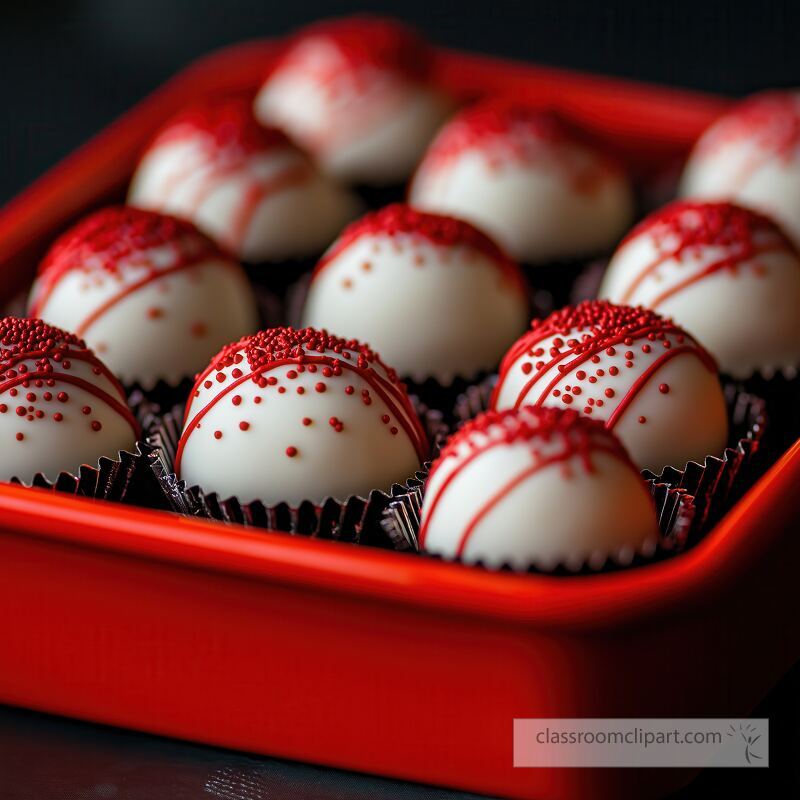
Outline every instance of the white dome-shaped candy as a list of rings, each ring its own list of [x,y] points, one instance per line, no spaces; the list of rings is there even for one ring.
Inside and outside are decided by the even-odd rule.
[[[255,104],[256,116],[265,124],[282,128],[311,153],[326,172],[347,182],[376,185],[402,181],[409,175],[451,107],[444,95],[430,84],[431,52],[415,33],[399,23],[381,19],[356,17],[313,25],[299,33],[258,94]]]
[[[360,205],[352,195],[328,181],[280,130],[263,128],[254,120],[248,99],[216,100],[183,112],[164,127],[142,157],[131,184],[129,199],[131,205],[165,212],[189,219],[244,261],[253,262],[277,261],[312,256],[323,250],[347,222],[357,215]]]
[[[469,378],[496,367],[506,349],[528,322],[528,303],[521,270],[486,236],[469,224],[453,218],[419,212],[405,205],[393,205],[371,214],[350,226],[322,259],[315,272],[304,310],[303,323],[362,340],[377,348],[401,375],[420,381],[433,376],[441,383],[450,383],[454,377]]]
[[[727,442],[728,428],[726,405],[713,358],[691,336],[670,321],[644,308],[613,305],[605,301],[587,301],[575,307],[567,307],[531,324],[531,329],[513,345],[503,360],[492,400],[493,409],[519,408],[526,405],[573,408],[603,422],[618,435],[638,466],[657,473],[669,465],[682,469],[690,459],[702,462],[706,455],[721,455]]]
[[[6,317],[0,320],[0,478],[7,481],[14,477],[29,483],[38,472],[54,481],[62,470],[75,475],[82,464],[96,465],[101,456],[116,458],[120,450],[132,451],[139,432],[138,425],[128,408],[125,392],[111,372],[78,337],[48,325],[38,319]]]
[[[521,570],[534,566],[547,571],[561,565],[574,570],[586,565],[599,569],[608,558],[618,563],[629,563],[635,554],[652,555],[657,545],[659,532],[653,502],[646,485],[616,436],[598,423],[569,410],[528,408],[498,412],[490,411],[469,422],[451,438],[430,472],[423,505],[419,542],[423,550],[452,559],[494,567],[509,565]]]
[[[190,223],[149,211],[125,207],[111,207],[90,215],[59,239],[44,260],[30,298],[30,314],[81,335],[123,381],[151,388],[160,378],[173,385],[196,374],[222,345],[259,327],[255,300],[243,269]]]
[[[765,213],[773,219],[800,245],[800,92],[774,91],[753,96],[740,103],[711,126],[698,140],[686,165],[680,192],[683,197],[732,201]]]
[[[393,372],[368,347],[310,329],[274,328],[227,346],[198,378],[187,407],[184,430],[177,449],[175,470],[184,481],[225,497],[234,496],[245,503],[258,499],[267,503],[315,501],[331,497],[342,500],[352,495],[367,496],[372,489],[385,490],[413,474],[427,455],[426,436],[404,389]]]
[[[627,178],[579,132],[555,115],[511,102],[488,101],[464,110],[444,127],[431,145],[416,174],[410,190],[410,203],[422,209],[455,215],[476,224],[492,236],[515,258],[532,264],[597,254],[615,245],[632,219],[633,200]]]
[[[800,256],[790,241],[772,221],[756,213],[728,203],[683,202],[674,203],[648,217],[627,236],[608,266],[600,294],[615,303],[643,305],[669,317],[693,333],[716,358],[723,372],[742,379],[756,372],[794,371],[800,364]]]

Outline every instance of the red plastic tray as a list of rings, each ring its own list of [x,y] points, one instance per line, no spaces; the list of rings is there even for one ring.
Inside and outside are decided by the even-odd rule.
[[[700,545],[679,557],[650,567],[575,579],[499,574],[397,554],[281,535],[0,484],[0,702],[208,743],[394,777],[520,798],[617,798],[662,795],[691,778],[689,771],[513,769],[512,720],[516,717],[744,716],[800,655],[800,628],[794,623],[800,594],[796,488],[800,482],[800,443],[796,444]],[[203,93],[224,88],[255,89],[276,51],[275,44],[252,42],[212,55],[187,70],[41,179],[0,213],[0,273],[7,296],[29,283],[38,256],[73,217],[100,203],[120,197],[143,143],[174,108]],[[437,65],[441,82],[463,96],[491,89],[517,92],[569,111],[613,143],[635,170],[646,170],[684,154],[691,141],[726,105],[719,99],[442,51]]]

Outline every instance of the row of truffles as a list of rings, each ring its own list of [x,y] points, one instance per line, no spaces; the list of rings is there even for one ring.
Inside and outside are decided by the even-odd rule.
[[[312,328],[275,328],[247,337],[224,348],[199,375],[187,406],[183,431],[177,451],[175,472],[189,484],[246,502],[320,502],[330,496],[340,500],[375,489],[383,490],[413,473],[425,459],[428,447],[417,416],[395,371],[366,345]],[[658,472],[666,466],[684,467],[688,461],[721,455],[728,440],[728,421],[723,392],[713,359],[694,339],[676,325],[646,309],[593,301],[564,309],[533,325],[506,354],[491,405],[493,411],[548,410],[571,411],[595,422],[619,439],[637,468]]]
[[[421,210],[459,217],[480,227],[517,260],[533,265],[606,253],[619,239],[633,220],[631,185],[622,169],[586,134],[557,115],[517,100],[489,98],[453,114],[456,104],[435,86],[435,58],[430,47],[405,26],[387,20],[358,17],[310,26],[292,39],[257,95],[213,96],[169,119],[146,148],[130,185],[130,205],[185,217],[245,262],[273,266],[320,255],[345,225],[364,211],[352,186],[398,186],[409,180],[408,200]]]

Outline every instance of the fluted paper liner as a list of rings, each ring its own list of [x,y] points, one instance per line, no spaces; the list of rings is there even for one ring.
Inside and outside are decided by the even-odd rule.
[[[173,511],[189,516],[195,516],[292,534],[392,549],[397,549],[393,540],[387,536],[381,524],[382,514],[393,498],[403,495],[420,485],[447,432],[441,413],[414,403],[432,446],[430,458],[420,469],[401,483],[394,484],[386,491],[374,490],[367,497],[354,495],[342,501],[328,497],[320,503],[306,501],[295,506],[284,503],[269,505],[257,500],[244,504],[236,497],[222,498],[217,493],[204,491],[200,486],[189,486],[172,471],[174,457],[183,426],[183,406],[177,406],[162,416],[155,414],[146,424],[148,432],[146,442],[155,449],[151,467]]]
[[[119,451],[116,458],[101,456],[96,465],[82,464],[74,474],[63,470],[53,481],[40,472],[29,479],[11,478],[10,483],[88,498],[112,501],[158,509],[168,510],[169,506],[160,485],[153,475],[154,447],[142,441],[137,441],[131,451]],[[128,404],[141,424],[152,416],[152,406],[140,395],[133,394],[129,399]]]
[[[651,556],[638,554],[626,566],[642,564],[682,550],[697,536],[701,522],[697,515],[693,497],[680,488],[670,487],[655,480],[648,480],[648,486],[655,505],[661,538]],[[396,549],[410,550],[438,560],[445,560],[440,556],[419,551],[418,537],[426,482],[423,481],[400,496],[391,500],[383,514],[382,524],[387,537],[394,542]],[[623,567],[615,558],[615,554],[608,553],[601,566],[588,561],[578,571],[561,565],[547,574],[571,574],[590,573]],[[505,570],[520,571],[508,564],[499,568]],[[529,572],[542,572],[541,568],[531,565]],[[470,565],[485,568],[481,562]],[[459,558],[452,560],[463,563]]]
[[[730,444],[721,454],[708,454],[701,463],[689,461],[682,470],[668,466],[658,476],[648,471],[643,471],[643,477],[665,486],[679,489],[693,497],[700,526],[706,528],[717,521],[722,515],[748,488],[758,466],[757,457],[767,425],[767,404],[765,400],[744,390],[741,385],[731,383],[724,385],[730,425]],[[454,426],[458,426],[488,409],[492,393],[497,380],[496,374],[469,388],[457,399],[452,414]]]

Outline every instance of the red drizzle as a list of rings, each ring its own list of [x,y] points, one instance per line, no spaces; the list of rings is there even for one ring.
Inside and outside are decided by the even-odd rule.
[[[419,211],[406,204],[397,203],[367,214],[345,228],[339,237],[323,256],[314,270],[314,278],[331,262],[352,245],[364,237],[383,235],[390,237],[406,234],[422,237],[436,246],[444,248],[459,246],[470,248],[482,254],[502,272],[504,276],[516,285],[521,291],[525,291],[524,279],[518,266],[492,239],[468,222],[452,217]]]
[[[101,270],[111,275],[120,275],[127,267],[144,268],[148,271],[140,281],[125,286],[107,301],[87,314],[75,331],[82,336],[92,323],[127,296],[164,275],[191,267],[210,258],[217,258],[226,263],[230,260],[211,239],[201,234],[192,223],[159,213],[130,207],[110,207],[89,215],[57,240],[39,267],[39,288],[29,310],[32,317],[40,314],[61,279],[70,272],[77,270]],[[149,249],[167,247],[171,250],[172,262],[169,267],[159,267],[152,263],[148,254]]]
[[[193,138],[200,134],[217,150],[224,152],[227,160],[242,160],[250,155],[292,145],[290,141],[280,129],[261,126],[255,118],[252,109],[252,97],[234,96],[218,96],[184,110],[171,118],[154,139],[148,150],[164,144]]]
[[[73,384],[101,400],[126,420],[138,438],[140,434],[139,425],[125,403],[125,392],[115,377],[84,343],[79,337],[49,325],[38,319],[6,317],[0,320],[0,394],[8,391],[12,397],[18,393],[17,387],[41,386],[45,384],[50,388],[57,382]],[[115,397],[77,375],[70,374],[71,361],[80,361],[90,364],[95,374],[104,376],[114,386],[119,396]],[[28,421],[44,418],[44,412],[40,413],[31,406],[16,411],[21,417],[27,413]],[[70,398],[66,392],[58,392],[57,401],[68,404]],[[46,402],[52,400],[52,393],[46,391],[41,398]],[[26,397],[30,403],[36,401],[36,393],[29,392]],[[64,417],[59,411],[52,416],[57,423]],[[29,369],[26,361],[34,361],[34,370]],[[92,422],[91,427],[95,432],[101,429]]]
[[[647,381],[664,363],[679,354],[690,352],[698,357],[712,373],[717,371],[716,364],[709,353],[670,320],[642,307],[618,306],[603,300],[585,301],[574,307],[568,306],[552,314],[544,320],[534,320],[529,331],[512,346],[501,363],[500,376],[492,397],[491,407],[496,407],[505,380],[519,358],[526,355],[536,360],[531,376],[516,399],[515,408],[528,404],[527,397],[544,376],[553,376],[532,404],[539,407],[552,392],[555,397],[562,393],[554,387],[573,374],[579,380],[577,370],[582,367],[581,373],[601,362],[601,354],[615,355],[617,346],[631,347],[634,343],[643,339],[648,343],[646,353],[657,344],[664,351],[633,384],[619,402],[616,409],[605,424],[611,428]],[[539,343],[556,335],[549,352],[545,352]],[[626,350],[625,355],[631,367],[636,356],[633,350]],[[603,406],[603,400],[588,400],[589,405]],[[605,371],[602,367],[594,370],[596,375],[603,377]],[[608,374],[618,374],[618,368],[611,366]],[[604,392],[608,398],[615,396],[613,390]],[[675,348],[670,337],[675,337]]]
[[[262,155],[275,150],[289,150],[300,153],[282,130],[261,126],[252,113],[252,98],[235,96],[214,99],[184,111],[166,125],[151,144],[147,152],[178,142],[191,141],[203,148],[207,171],[192,199],[192,209],[195,214],[211,193],[217,189],[221,182],[248,168],[248,160],[255,155]],[[267,179],[250,178],[238,201],[238,206],[225,240],[231,247],[239,247],[244,240],[254,213],[266,198],[307,182],[314,175],[312,165],[304,157]],[[177,171],[168,178],[160,193],[165,200],[185,181],[193,177],[197,168],[197,163],[191,163],[187,169]]]
[[[309,373],[321,372],[327,379],[342,377],[346,371],[360,375],[383,401],[405,431],[414,447],[421,462],[429,452],[427,438],[407,395],[405,388],[393,370],[385,365],[374,351],[354,340],[347,340],[330,335],[326,331],[309,328],[298,330],[286,327],[269,329],[244,338],[225,347],[197,379],[190,398],[204,385],[207,377],[215,372],[219,378],[220,389],[217,394],[189,420],[191,400],[187,404],[183,433],[178,444],[175,460],[175,471],[179,474],[182,455],[189,438],[205,415],[227,394],[246,381],[252,381],[262,388],[273,385],[277,382],[274,376],[265,377],[268,372],[282,366],[297,365],[297,373],[308,369]],[[228,381],[222,370],[246,362],[250,371]],[[326,383],[320,381],[315,384],[317,392],[326,391]],[[354,397],[354,402],[363,399]]]
[[[667,261],[674,260],[680,262],[685,256],[705,247],[720,247],[726,250],[725,255],[655,297],[647,304],[653,308],[688,286],[722,270],[736,271],[741,264],[765,253],[778,251],[795,252],[794,246],[777,225],[765,216],[730,203],[715,202],[677,201],[652,214],[635,227],[625,238],[620,247],[643,235],[651,235],[661,254],[640,271],[626,288],[620,299],[624,303],[630,302],[643,282]]]
[[[602,451],[625,464],[638,475],[638,471],[620,441],[601,424],[572,410],[526,407],[518,410],[488,411],[466,424],[452,436],[431,468],[428,485],[442,465],[456,459],[458,463],[444,481],[430,504],[425,508],[424,519],[419,535],[419,544],[423,546],[434,514],[440,502],[459,475],[468,466],[489,450],[524,443],[530,447],[532,463],[482,503],[462,532],[456,555],[462,555],[473,532],[484,517],[516,487],[545,467],[565,462],[576,457],[587,473],[594,472],[592,454]],[[541,445],[548,445],[546,455]],[[558,446],[554,451],[552,446],[555,441]]]
[[[778,157],[787,161],[791,159],[800,144],[800,94],[787,91],[771,91],[758,94],[744,100],[709,129],[698,141],[697,152],[705,156],[728,144],[742,140],[750,140],[769,157]]]
[[[610,158],[600,151],[598,145],[584,131],[554,112],[535,107],[510,98],[492,98],[469,107],[458,114],[441,130],[429,148],[420,169],[420,174],[429,170],[436,171],[467,150],[482,150],[495,168],[508,161],[513,165],[534,163],[553,164],[559,167],[576,191],[594,192],[609,175],[615,175],[620,171]],[[578,166],[570,150],[574,147],[588,150],[595,156]]]
[[[319,38],[335,46],[342,63],[335,72],[319,74],[320,82],[335,81],[345,69],[356,72],[365,67],[375,68],[399,74],[409,80],[422,82],[428,79],[432,62],[432,51],[413,29],[394,20],[370,16],[354,16],[346,18],[321,22],[305,27],[296,35],[292,44],[277,67],[278,71],[285,66],[308,68],[302,45]]]

